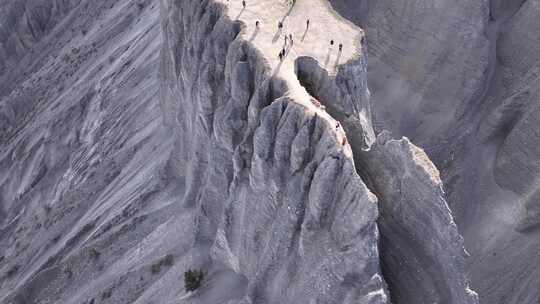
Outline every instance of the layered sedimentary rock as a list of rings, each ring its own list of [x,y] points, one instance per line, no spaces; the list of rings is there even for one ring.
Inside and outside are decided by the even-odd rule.
[[[162,125],[157,70],[160,47],[159,4],[148,1],[84,1],[78,5],[73,1],[64,1],[73,5],[72,10],[54,9],[61,1],[25,1],[27,7],[51,4],[49,20],[56,20],[56,28],[49,22],[43,36],[24,52],[9,53],[9,68],[1,85],[0,100],[2,114],[0,144],[0,303],[60,303],[133,302],[164,274],[169,265],[163,265],[161,271],[153,273],[150,268],[168,254],[180,255],[189,242],[188,233],[182,238],[174,237],[186,223],[187,214],[179,216],[177,201],[179,196],[178,183],[173,183],[165,168],[172,145],[170,135]],[[26,24],[40,23],[42,19],[29,13],[23,18],[9,11],[2,11],[1,23],[12,18],[20,23],[21,32],[10,31],[11,40],[26,39]],[[9,43],[2,42],[2,47],[10,47]],[[20,1],[12,1],[16,7]]]
[[[540,222],[539,186],[540,164],[540,151],[537,144],[540,139],[538,131],[540,120],[540,105],[539,101],[540,85],[539,69],[540,65],[540,58],[538,54],[540,38],[538,31],[540,27],[540,22],[537,17],[540,12],[540,1],[527,1],[520,8],[509,22],[506,30],[501,36],[498,51],[501,67],[501,72],[498,80],[499,88],[496,102],[500,104],[486,117],[483,130],[489,129],[485,126],[492,126],[490,130],[492,136],[504,137],[495,165],[495,177],[498,184],[515,192],[520,196],[521,213],[518,225],[522,229],[533,227]]]
[[[331,2],[337,11],[354,22],[363,26],[367,33],[369,54],[370,71],[369,76],[370,86],[375,96],[373,105],[379,129],[391,130],[395,135],[407,135],[415,141],[424,141],[454,128],[454,119],[463,116],[474,103],[473,97],[481,93],[479,89],[488,75],[489,42],[486,36],[489,10],[487,0],[433,1],[400,1],[390,0],[376,1],[368,0],[360,1],[338,0]]]
[[[11,21],[8,33],[2,32],[2,63],[5,71],[17,70],[1,79],[0,174],[0,302],[35,303],[389,303],[391,299],[398,303],[477,303],[475,294],[468,289],[462,243],[444,199],[438,174],[426,155],[407,140],[392,140],[384,133],[375,143],[367,82],[367,57],[362,31],[334,13],[325,1],[297,3],[296,9],[268,0],[242,10],[239,2],[201,1],[86,1],[74,2],[53,1],[38,14],[34,8],[45,3],[28,1],[22,7],[10,2],[2,12]],[[205,272],[204,286],[192,294],[182,289],[183,272],[192,267]],[[276,56],[284,35],[293,32],[295,43],[282,62]],[[12,40],[38,28],[39,33],[21,48]],[[332,48],[314,48],[332,37],[337,40]],[[277,20],[285,20],[286,33],[274,29]],[[312,14],[314,24],[304,28],[306,16]],[[377,220],[383,234],[380,253]],[[260,18],[263,28],[255,27],[255,18]],[[337,43],[344,43],[344,49],[337,51]]]
[[[32,51],[34,45],[40,42],[42,38],[51,32],[55,27],[72,9],[78,5],[80,1],[66,1],[62,0],[44,1],[16,1],[8,0],[0,4],[0,13],[3,17],[0,26],[0,76],[9,76],[4,74],[11,74],[15,71],[16,64],[28,51]],[[70,30],[78,30],[74,28]]]
[[[380,217],[378,221],[381,232],[381,250],[383,265],[383,273],[390,287],[392,299],[395,303],[478,303],[478,297],[469,287],[466,264],[468,256],[463,247],[463,240],[458,232],[451,213],[446,202],[438,170],[431,162],[424,151],[415,146],[406,138],[399,140],[392,139],[389,133],[383,132],[377,138],[376,142],[369,151],[358,151],[358,172],[365,178],[379,199]]]
[[[538,240],[538,162],[540,155],[537,147],[538,111],[538,12],[539,2],[534,0],[494,1],[363,1],[355,6],[349,1],[333,1],[334,7],[349,19],[366,29],[369,55],[369,76],[375,124],[378,129],[390,129],[395,134],[403,134],[425,149],[441,171],[449,203],[472,257],[469,266],[472,276],[472,287],[479,293],[480,303],[535,303],[539,293],[530,287],[538,283],[537,254],[540,244]]]
[[[363,119],[354,108],[340,105],[338,101],[341,92],[348,88],[362,87],[358,85],[351,85],[342,80],[352,78],[349,65],[344,65],[335,76],[331,75],[315,59],[300,57],[296,63],[296,72],[300,81],[314,97],[322,101],[330,115],[339,121],[346,133],[353,152],[357,172],[377,197],[380,213],[378,221],[381,232],[381,258],[384,276],[389,286],[392,302],[400,303],[478,303],[477,294],[470,289],[466,266],[467,255],[464,249],[463,240],[459,234],[446,201],[439,172],[422,150],[412,144],[407,138],[393,139],[391,134],[384,131],[376,139],[364,136]]]
[[[179,174],[185,173],[186,189],[183,205],[202,210],[196,242],[211,244],[211,263],[222,265],[243,278],[245,294],[229,303],[279,302],[284,303],[312,302],[323,303],[387,303],[387,297],[379,270],[376,218],[377,214],[376,198],[372,195],[355,172],[353,159],[347,146],[343,146],[330,117],[316,109],[307,107],[286,94],[294,84],[272,76],[262,53],[244,40],[248,33],[239,23],[231,22],[225,11],[225,6],[209,1],[204,3],[167,1],[165,7],[167,18],[163,20],[165,36],[163,66],[164,102],[171,116],[170,125],[180,133],[177,143],[185,157],[176,169]],[[197,300],[197,295],[187,299]],[[211,297],[202,293],[201,298]]]
[[[237,37],[241,27],[223,15],[224,7],[213,2],[162,3],[164,40],[161,44],[157,2],[87,1],[67,12],[62,27],[50,29],[57,34],[45,36],[21,56],[8,57],[20,72],[21,83],[9,81],[2,92],[2,109],[6,119],[2,125],[2,259],[1,302],[28,303],[164,302],[182,300],[182,273],[190,267],[204,268],[207,278],[205,289],[185,302],[256,301],[260,299],[303,300],[386,303],[387,297],[378,264],[376,200],[355,173],[351,156],[338,139],[329,120],[284,96],[288,86],[282,79],[269,80],[268,71],[259,53]],[[233,270],[231,260],[220,254],[224,239],[230,252],[246,263]],[[260,218],[256,236],[252,226],[242,220]],[[251,240],[250,247],[239,247],[238,240]],[[67,31],[85,24],[87,32]],[[284,277],[290,276],[289,287],[282,286]],[[245,255],[261,259],[254,265]],[[341,180],[342,191],[336,191],[336,180]],[[158,78],[160,51],[162,69]],[[266,177],[275,179],[273,188]],[[283,270],[275,272],[277,262]]]

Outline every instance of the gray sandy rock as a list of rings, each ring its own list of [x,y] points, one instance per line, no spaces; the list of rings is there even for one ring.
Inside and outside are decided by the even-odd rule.
[[[375,144],[364,43],[359,45],[359,57],[340,65],[335,75],[306,57],[295,60],[297,79],[273,77],[267,57],[244,37],[246,25],[228,18],[225,5],[216,1],[163,0],[37,1],[6,1],[0,4],[0,16],[4,16],[0,36],[0,303],[33,303],[390,303],[386,280],[397,303],[476,303],[476,296],[468,288],[463,245],[446,204],[437,172],[425,154],[406,140],[391,140],[382,135]],[[464,1],[441,23],[442,13],[424,22],[437,28],[435,37],[415,32],[415,45],[409,45],[392,30],[382,38],[396,41],[397,47],[374,43],[377,57],[410,63],[393,67],[407,72],[410,67],[422,67],[409,82],[430,94],[456,91],[458,103],[442,102],[453,112],[458,112],[483,72],[484,64],[458,64],[459,50],[443,51],[423,65],[397,50],[421,44],[435,48],[439,39],[449,39],[471,51],[484,46],[479,33],[484,23],[472,17],[483,16],[482,5]],[[472,79],[464,85],[453,79],[442,89],[434,84],[448,75],[434,76],[432,66],[447,56],[452,60],[445,64]],[[182,289],[182,273],[192,268],[204,270],[206,280],[200,289],[190,294]],[[310,93],[326,105],[327,113],[301,103]],[[374,11],[385,27],[396,28],[394,21]],[[303,94],[290,94],[297,80],[304,87]],[[382,251],[379,257],[377,221],[381,229]],[[426,8],[424,3],[414,10],[447,10],[443,7]],[[379,3],[383,11],[394,6],[389,2]],[[346,134],[334,126],[339,120]],[[420,16],[410,14],[409,24]]]

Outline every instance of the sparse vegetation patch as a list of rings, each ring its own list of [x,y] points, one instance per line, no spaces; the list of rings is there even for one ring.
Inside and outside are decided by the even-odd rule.
[[[202,270],[192,270],[190,269],[184,273],[184,284],[186,291],[193,291],[199,288],[202,284],[204,277]]]

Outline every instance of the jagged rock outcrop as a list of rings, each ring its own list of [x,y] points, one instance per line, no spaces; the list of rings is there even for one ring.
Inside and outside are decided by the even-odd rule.
[[[478,124],[478,149],[484,157],[488,155],[489,162],[483,165],[487,169],[475,170],[489,172],[488,180],[493,180],[488,188],[483,185],[473,187],[480,189],[479,195],[474,194],[473,199],[477,201],[479,211],[476,220],[467,225],[470,232],[465,234],[465,239],[471,239],[471,253],[474,258],[471,264],[473,284],[479,292],[485,303],[535,303],[540,295],[539,291],[531,286],[539,284],[538,252],[540,248],[538,224],[538,181],[540,153],[537,147],[538,140],[538,115],[540,84],[538,75],[539,59],[537,52],[540,40],[538,34],[539,23],[536,17],[540,2],[531,0],[525,1],[511,1],[505,6],[500,4],[497,22],[502,22],[495,50],[498,58],[497,67],[484,103],[486,107],[478,114],[481,118]],[[472,196],[463,190],[462,197]],[[474,157],[476,153],[467,152]]]
[[[372,125],[372,120],[370,99],[370,95],[367,83],[367,78],[358,76],[367,74],[367,63],[366,56],[340,66],[336,74],[332,75],[318,63],[316,59],[312,57],[300,57],[295,62],[295,73],[300,83],[310,95],[319,100],[332,102],[325,102],[326,110],[332,117],[340,121],[344,122],[344,126],[354,126],[354,132],[348,132],[348,136],[363,149],[368,149],[375,140],[375,134]]]
[[[374,142],[370,137],[367,147],[362,125],[364,124],[362,117],[357,115],[355,109],[341,106],[334,101],[343,87],[348,88],[355,86],[343,85],[342,81],[348,70],[347,64],[338,71],[335,77],[330,76],[314,59],[298,58],[296,72],[301,82],[311,94],[321,100],[330,114],[341,122],[352,148],[357,171],[379,200],[380,215],[378,222],[381,232],[381,258],[384,275],[389,286],[391,296],[393,303],[478,303],[478,296],[470,289],[466,266],[466,255],[463,240],[459,234],[446,201],[438,171],[423,151],[414,145],[406,138],[399,140],[392,139],[390,132],[382,132]]]
[[[423,151],[414,145],[407,139],[393,140],[388,132],[383,132],[378,137],[376,142],[369,151],[360,151],[358,156],[359,172],[369,184],[379,199],[380,217],[378,221],[381,232],[381,248],[383,272],[390,287],[392,299],[395,303],[478,303],[478,296],[469,288],[466,265],[467,254],[464,249],[463,239],[459,234],[446,201],[438,171]]]
[[[448,202],[471,255],[468,266],[472,277],[472,288],[479,293],[480,303],[534,303],[539,295],[531,286],[538,283],[537,252],[540,247],[538,240],[538,161],[540,153],[537,148],[538,110],[538,12],[539,2],[534,0],[502,1],[362,1],[352,9],[352,1],[336,0],[332,4],[343,15],[366,29],[370,57],[369,76],[376,129],[388,128],[395,134],[407,135],[416,144],[424,148],[440,169]]]
[[[301,301],[327,303],[386,303],[386,297],[382,288],[382,278],[378,272],[377,230],[375,222],[377,212],[376,200],[356,174],[352,160],[341,151],[341,146],[324,120],[311,115],[302,116],[305,110],[291,100],[280,99],[261,112],[261,126],[255,130],[253,137],[254,152],[245,159],[236,159],[237,167],[221,221],[218,226],[217,235],[213,249],[214,258],[245,276],[249,282],[246,302],[265,302],[296,303]]]
[[[0,303],[27,303],[389,303],[391,295],[397,303],[477,303],[475,294],[469,290],[464,260],[463,245],[446,204],[437,172],[425,155],[407,140],[391,140],[384,134],[374,144],[364,32],[334,13],[325,1],[298,2],[295,10],[268,0],[242,10],[239,2],[177,0],[145,1],[101,0],[34,2],[29,0],[2,5],[9,26],[2,26],[0,63],[11,71],[0,79]],[[287,33],[294,33],[295,45],[280,62],[276,56],[285,32],[269,27],[255,28],[255,18],[261,18],[263,26],[279,19],[285,21]],[[193,294],[182,289],[183,272],[192,267],[205,270],[204,286]],[[311,12],[325,22],[305,27],[306,12]],[[334,47],[317,48],[320,42],[337,36]],[[383,243],[379,253],[378,211]],[[475,31],[469,49],[479,43]],[[471,6],[471,14],[479,13],[476,6]],[[338,42],[346,45],[337,52]],[[471,71],[460,65],[466,75]],[[40,33],[24,38],[30,32]]]
[[[222,265],[245,279],[245,294],[229,303],[303,302],[332,303],[388,303],[379,271],[376,219],[377,211],[376,200],[356,173],[351,155],[342,144],[329,118],[285,95],[291,84],[277,77],[272,78],[263,55],[244,40],[242,26],[229,20],[224,6],[213,2],[166,1],[167,17],[164,21],[165,40],[162,73],[165,95],[163,100],[171,115],[170,125],[181,134],[176,141],[186,159],[177,172],[184,175],[187,189],[183,204],[201,210],[197,242],[211,242],[212,263]]]

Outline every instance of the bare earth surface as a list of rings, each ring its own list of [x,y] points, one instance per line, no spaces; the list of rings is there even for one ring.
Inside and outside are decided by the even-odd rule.
[[[538,304],[540,276],[539,259],[539,93],[540,0],[503,1],[499,0],[295,0],[249,0],[188,0],[0,0],[0,304],[69,303],[206,303],[251,304],[257,303]],[[186,293],[182,276],[187,269],[202,269],[206,275],[201,289]]]

